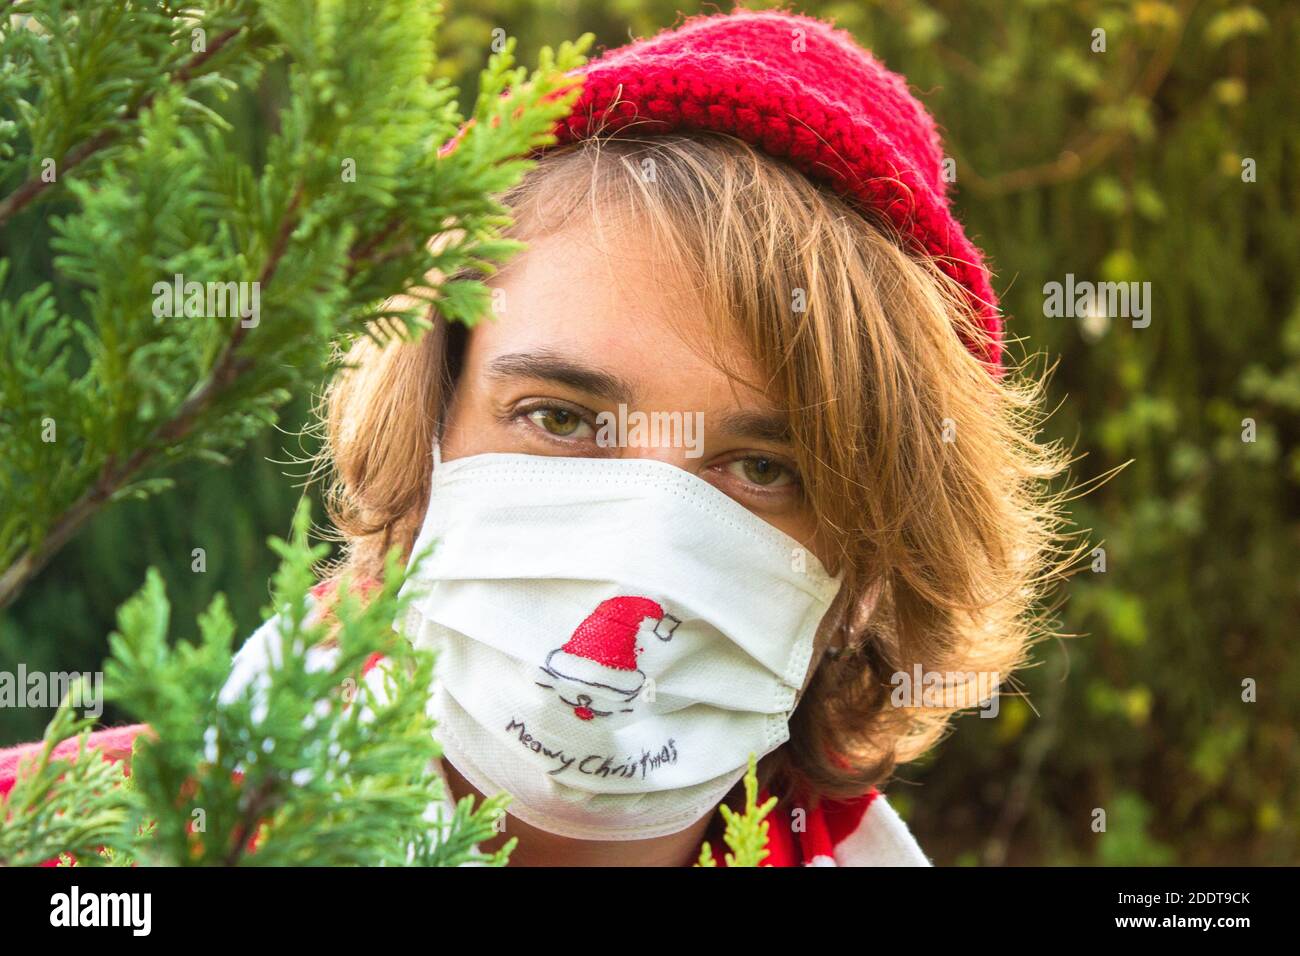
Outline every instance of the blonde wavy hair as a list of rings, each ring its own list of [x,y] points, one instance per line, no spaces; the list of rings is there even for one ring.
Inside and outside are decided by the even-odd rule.
[[[625,133],[548,152],[504,200],[516,221],[509,234],[526,241],[585,216],[633,215],[692,274],[708,307],[691,330],[707,347],[727,325],[746,342],[765,380],[756,385],[788,411],[795,459],[833,570],[844,572],[847,611],[839,625],[842,650],[823,659],[791,720],[791,739],[759,764],[762,782],[816,798],[858,796],[931,747],[970,699],[951,694],[933,706],[893,706],[894,675],[922,671],[956,676],[958,692],[991,673],[1003,681],[1025,662],[1028,645],[1048,630],[1044,591],[1067,563],[1060,513],[1063,492],[1050,487],[1068,463],[1061,447],[1039,443],[1043,378],[1017,368],[997,377],[967,347],[984,335],[960,290],[932,261],[907,250],[881,221],[737,139],[717,134],[632,138]],[[318,464],[332,476],[327,499],[331,519],[346,544],[340,572],[372,578],[382,574],[384,552],[395,545],[408,553],[427,508],[432,444],[459,371],[467,331],[435,315],[432,329],[416,342],[357,340],[322,400],[325,439]],[[719,369],[734,363],[717,350]]]

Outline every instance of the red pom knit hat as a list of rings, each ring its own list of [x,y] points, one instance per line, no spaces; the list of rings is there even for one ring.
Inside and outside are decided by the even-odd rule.
[[[848,34],[816,19],[780,12],[737,11],[730,14],[688,18],[680,27],[608,52],[578,71],[586,80],[573,112],[555,130],[560,145],[634,126],[638,135],[697,130],[730,134],[793,166],[851,201],[883,214],[915,252],[935,257],[940,268],[964,288],[988,339],[967,346],[997,367],[1001,356],[1002,323],[984,260],[950,210],[942,171],[943,153],[934,120],[907,89],[905,79],[887,69]]]

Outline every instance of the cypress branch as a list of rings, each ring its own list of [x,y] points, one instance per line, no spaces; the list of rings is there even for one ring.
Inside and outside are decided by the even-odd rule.
[[[493,854],[479,854],[476,845],[492,835],[509,798],[458,801],[450,818],[428,819],[431,806],[441,807],[447,793],[432,763],[440,754],[426,705],[433,673],[432,654],[416,650],[391,629],[412,600],[402,589],[409,572],[393,552],[382,587],[362,601],[344,585],[334,608],[334,652],[313,659],[331,627],[312,606],[313,568],[328,549],[308,544],[309,510],[303,505],[294,520],[290,541],[271,541],[282,560],[268,617],[277,621],[276,650],[267,669],[235,694],[223,693],[231,668],[234,627],[220,595],[200,618],[196,641],[172,641],[170,609],[160,576],[151,570],[146,585],[120,609],[105,673],[105,696],[153,731],[135,739],[129,778],[85,744],[91,720],[74,716],[71,691],[49,726],[39,757],[21,769],[13,790],[0,800],[0,865],[32,865],[58,857],[76,865],[386,865],[453,866],[468,862],[502,866],[514,842]],[[80,736],[81,743],[72,757],[54,758],[57,745]],[[373,676],[362,676],[365,666],[378,653],[385,659]]]
[[[21,214],[61,182],[74,211],[53,221],[56,282],[35,291],[4,287],[0,316],[0,495],[9,517],[0,527],[0,609],[10,604],[58,551],[108,503],[165,488],[167,468],[189,458],[219,459],[276,420],[276,410],[289,396],[318,384],[338,341],[359,334],[418,334],[426,316],[385,305],[399,294],[441,309],[453,320],[474,321],[484,297],[448,286],[477,287],[478,279],[443,280],[470,265],[488,274],[516,248],[498,239],[505,212],[492,196],[516,182],[578,92],[569,76],[591,38],[543,54],[533,72],[514,66],[513,42],[488,62],[471,122],[459,112],[448,84],[434,77],[436,13],[423,5],[320,4],[306,0],[215,0],[199,13],[129,2],[106,11],[92,0],[20,0],[0,27],[0,51],[13,65],[0,104],[0,188],[20,169],[24,176],[0,204],[0,222]],[[285,58],[289,95],[260,169],[239,155],[228,122],[198,100],[208,92],[250,89],[264,62]],[[260,315],[192,309],[188,291],[159,318],[159,298],[175,275],[189,284],[257,290]],[[33,174],[44,148],[76,134],[53,178]],[[177,49],[191,30],[211,28],[213,40],[193,55]],[[357,71],[375,61],[387,64],[390,81],[375,85]],[[77,289],[84,308],[64,314],[61,304]],[[94,80],[113,91],[105,98],[85,93]],[[437,147],[463,130],[455,148],[441,155]],[[68,76],[69,64],[82,64],[87,75]],[[445,236],[435,254],[429,240]]]

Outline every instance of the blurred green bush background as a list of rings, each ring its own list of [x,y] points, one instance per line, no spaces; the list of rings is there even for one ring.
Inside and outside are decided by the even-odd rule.
[[[1018,676],[1026,697],[1003,696],[999,720],[958,720],[954,733],[923,762],[902,769],[889,794],[936,862],[948,864],[1271,864],[1300,862],[1300,382],[1300,81],[1300,6],[1285,3],[988,1],[797,3],[797,11],[834,19],[908,80],[939,121],[957,170],[956,203],[973,236],[990,255],[1012,333],[1056,363],[1049,430],[1084,454],[1075,475],[1088,479],[1132,458],[1127,470],[1073,504],[1073,518],[1105,551],[1105,573],[1083,572],[1068,584],[1060,638],[1038,646],[1035,667]],[[228,593],[236,619],[251,634],[268,595],[267,534],[285,534],[307,467],[292,462],[312,444],[299,436],[315,396],[303,395],[283,415],[281,432],[263,436],[230,469],[190,468],[162,498],[106,510],[0,618],[0,660],[24,659],[29,670],[93,670],[103,658],[115,608],[139,587],[149,564],[162,568],[179,622],[190,621],[218,590]],[[615,46],[716,6],[668,0],[450,0],[440,42],[444,69],[469,96],[497,29],[517,38],[526,61],[542,46],[593,31],[602,46]],[[1151,282],[1152,324],[1044,317],[1043,285],[1077,279]],[[274,71],[257,97],[224,105],[257,155],[280,96]],[[0,745],[38,736],[51,713],[22,710],[5,715]],[[25,256],[23,238],[5,236],[0,251],[33,274],[50,268]],[[1106,835],[1093,832],[1096,809],[1106,811]],[[194,573],[194,548],[204,549],[207,571]],[[1093,52],[1096,29],[1105,30],[1106,52]],[[1257,685],[1257,701],[1242,700],[1247,679]]]

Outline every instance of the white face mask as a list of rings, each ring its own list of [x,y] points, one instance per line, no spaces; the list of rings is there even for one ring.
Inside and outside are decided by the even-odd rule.
[[[447,758],[482,794],[510,793],[510,813],[536,828],[575,839],[637,840],[679,832],[709,813],[744,774],[751,751],[760,758],[789,739],[788,723],[809,666],[816,632],[840,586],[811,553],[705,481],[663,461],[484,454],[435,465],[430,505],[414,553],[438,543],[409,587],[419,592],[401,630],[418,646],[438,651],[430,708]]]

